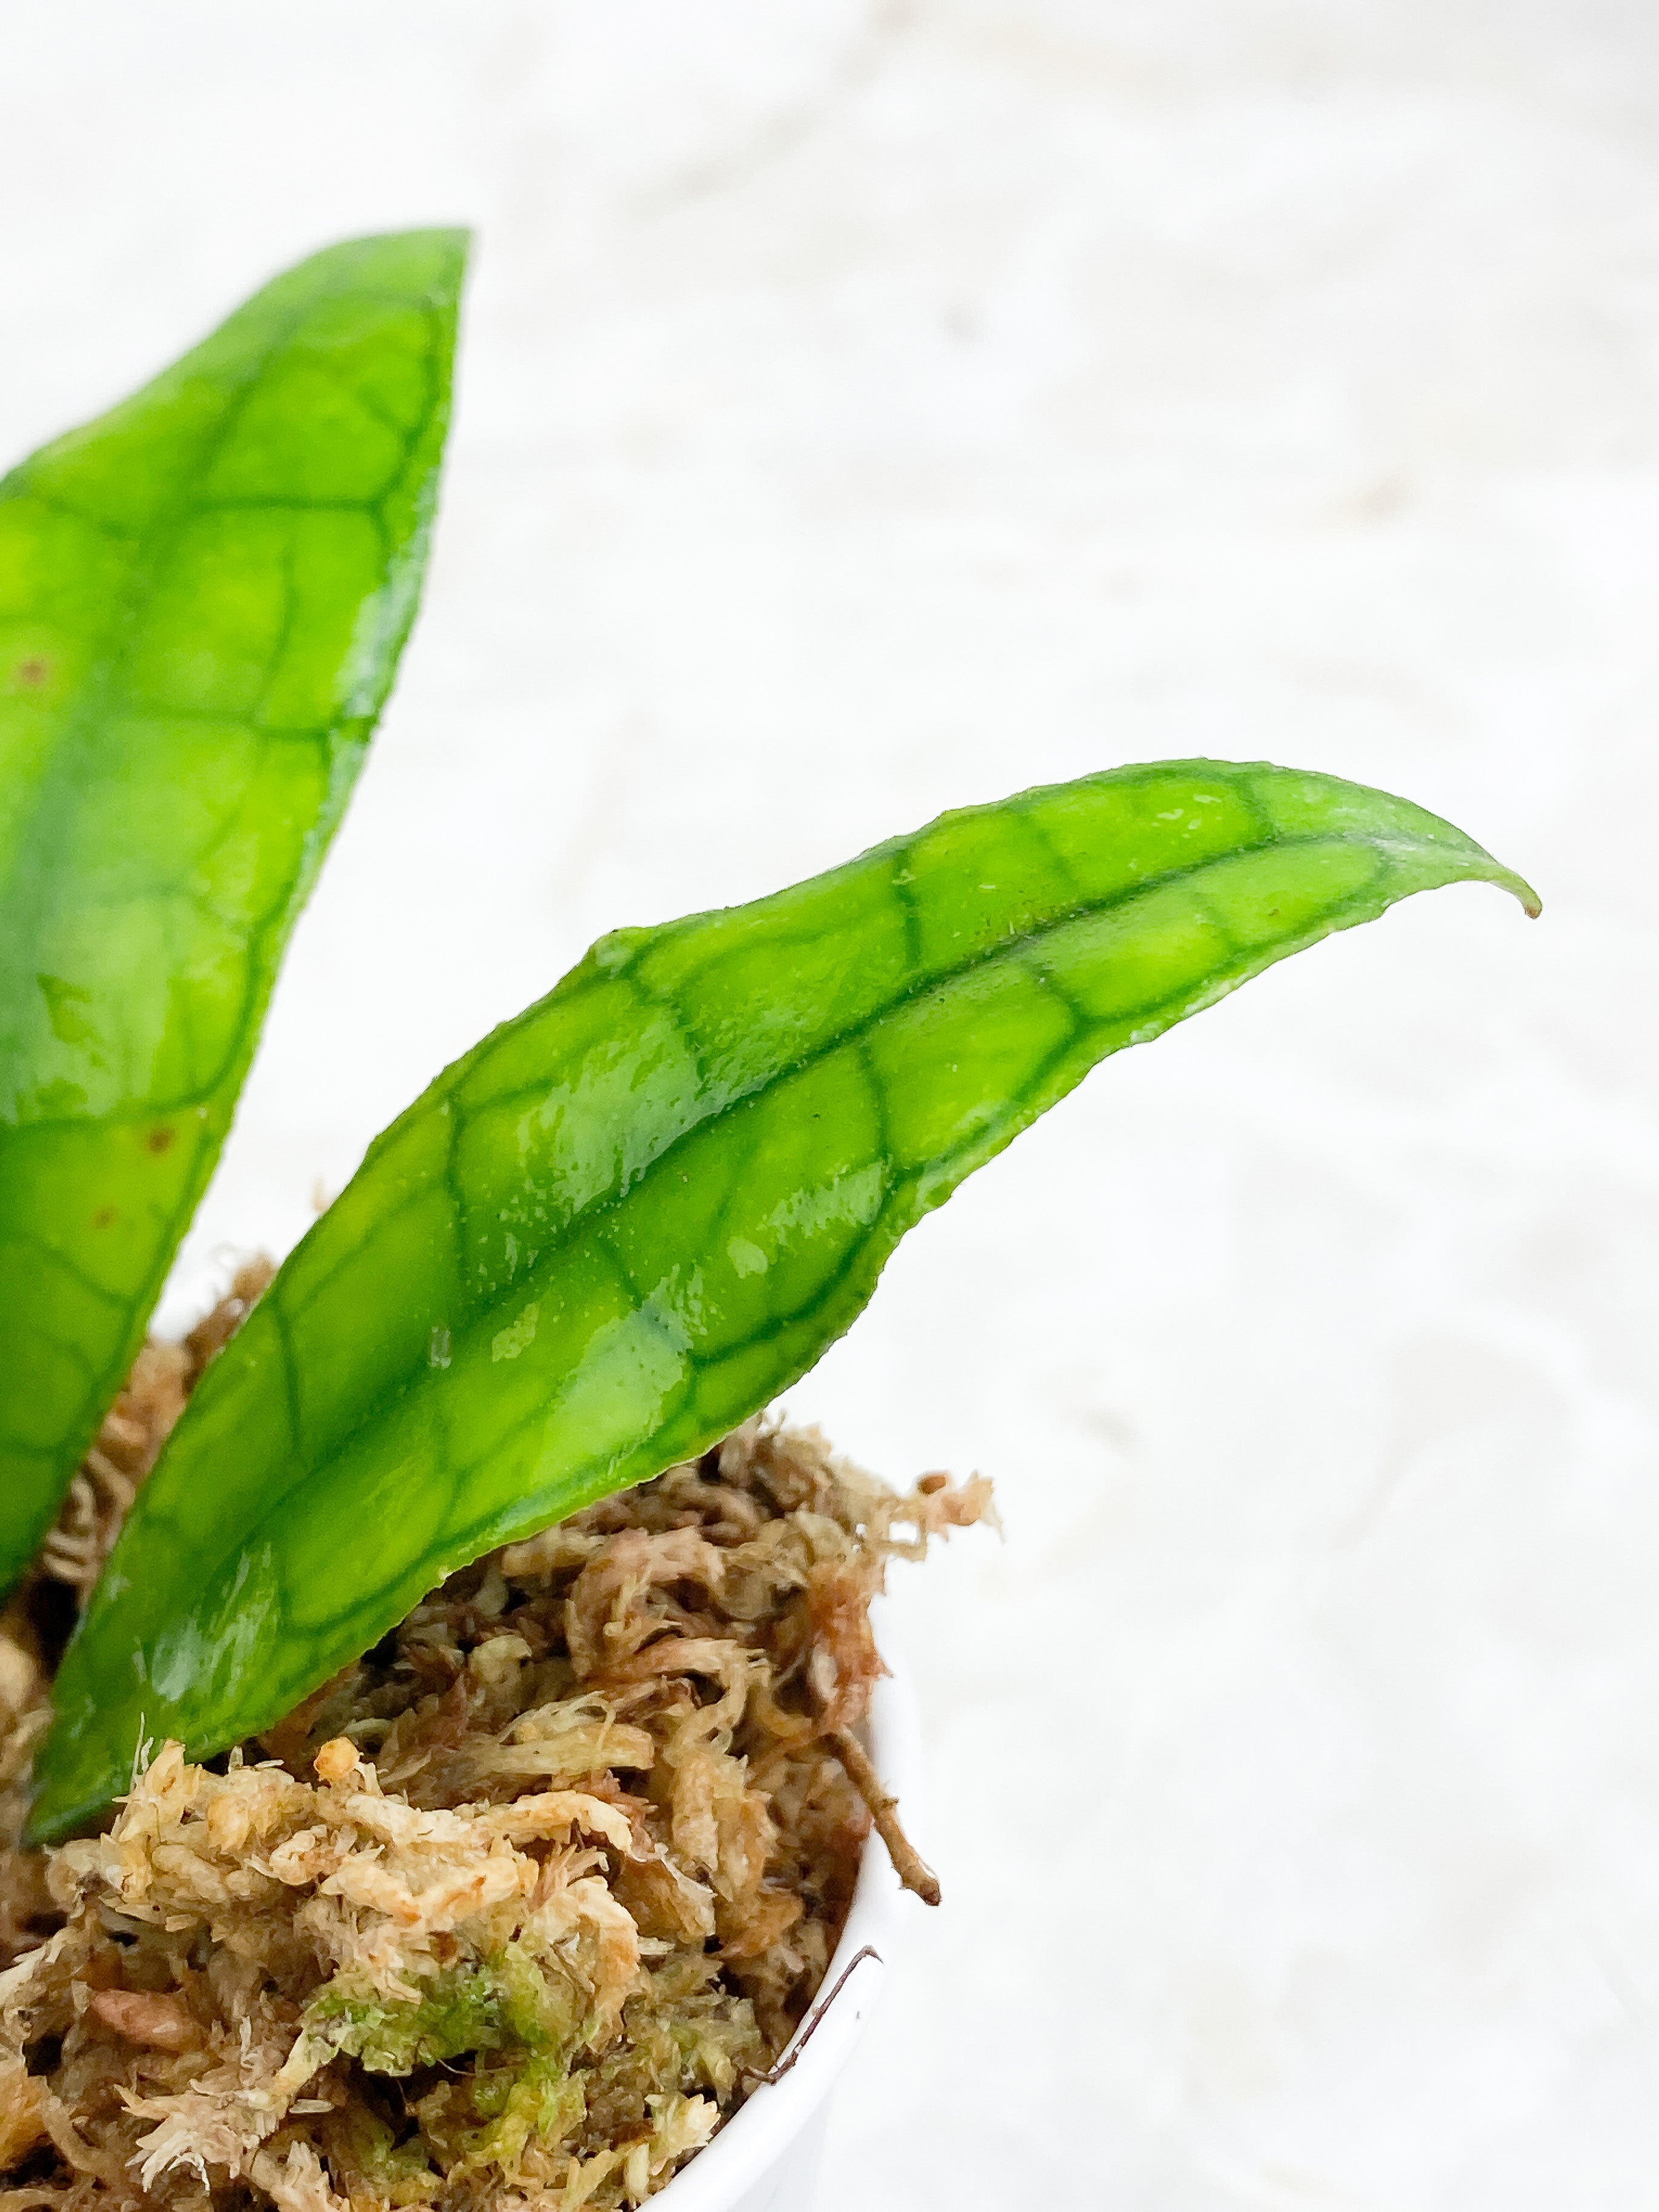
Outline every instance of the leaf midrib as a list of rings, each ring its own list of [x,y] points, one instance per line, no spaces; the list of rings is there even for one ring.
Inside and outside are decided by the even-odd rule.
[[[1042,938],[1075,922],[1110,913],[1167,885],[1189,880],[1215,865],[1270,848],[1285,849],[1343,845],[1362,847],[1387,864],[1374,839],[1351,833],[1280,834],[1267,829],[1255,842],[1153,876],[1103,899],[1083,900],[1036,928],[980,950],[917,984],[906,986],[857,1024],[849,1024],[792,1060],[730,1093],[682,1128],[627,1182],[575,1211],[559,1229],[521,1279],[491,1297],[480,1299],[458,1317],[465,1328],[482,1328],[510,1301],[537,1286],[578,1236],[599,1225],[693,1137],[701,1135],[762,1094],[806,1071],[862,1038],[884,1020],[988,966],[1026,957]],[[418,1389],[426,1370],[413,1360],[399,1377],[370,1400],[360,1417],[323,1450],[307,1457],[304,1474],[274,1502],[270,1512],[286,1511],[331,1463]],[[301,1400],[288,1316],[278,1297],[273,1303],[273,1326],[292,1425]],[[452,1170],[454,1149],[467,1120],[451,1093],[451,1126],[445,1180],[454,1208],[451,1226],[458,1244],[465,1227]],[[371,1233],[377,1233],[406,1209],[424,1200],[428,1187],[422,1185],[374,1221]],[[665,994],[641,989],[640,995],[683,1024],[684,1016]],[[1366,892],[1353,890],[1320,914],[1322,929]],[[1250,952],[1218,921],[1213,923],[1232,957],[1248,957]],[[625,968],[599,979],[603,984],[624,983],[639,989],[638,980]],[[1089,1019],[1066,1003],[1077,1024],[1061,1049],[1069,1050]],[[319,1294],[337,1270],[307,1285],[307,1298]],[[211,1572],[217,1574],[240,1543],[216,1557]],[[459,1249],[455,1253],[457,1278],[463,1271]],[[872,1088],[879,1095],[881,1086],[872,1073]],[[894,848],[895,859],[910,848]],[[1052,989],[1050,979],[1033,977]],[[1165,1000],[1149,1001],[1148,1012]],[[504,1102],[491,1099],[492,1110]]]
[[[27,831],[18,840],[16,864],[0,898],[0,910],[9,914],[27,895],[27,951],[18,962],[23,975],[32,972],[40,956],[40,942],[48,903],[40,896],[49,868],[45,849],[75,810],[76,776],[87,744],[123,700],[145,612],[153,605],[161,574],[189,523],[199,511],[239,512],[245,502],[205,502],[184,494],[172,500],[148,531],[128,534],[74,507],[60,496],[35,493],[27,482],[27,460],[0,486],[0,494],[40,504],[125,542],[131,549],[127,584],[119,606],[109,618],[97,658],[65,707],[45,775],[34,789]],[[194,459],[193,481],[204,483],[242,417],[255,386],[319,307],[337,297],[365,292],[343,272],[326,282],[295,307],[234,380],[221,420]],[[66,1115],[53,1122],[19,1120],[4,1125],[17,1132],[39,1127],[101,1126],[118,1115]],[[169,1110],[184,1110],[212,1099],[237,1061],[234,1045],[214,1083],[178,1101]],[[332,725],[283,733],[316,744],[325,741]],[[164,370],[137,397],[183,367],[182,361]],[[404,469],[419,433],[407,433]],[[422,428],[430,416],[432,394],[423,403]],[[214,719],[237,722],[247,718],[226,714]],[[291,505],[307,510],[317,502],[296,501]]]
[[[1257,842],[1158,875],[1102,900],[1085,901],[1034,930],[986,948],[896,996],[859,1027],[849,1027],[692,1124],[641,1171],[641,1179],[667,1158],[683,1139],[702,1131],[761,1092],[860,1039],[860,1029],[866,1030],[934,989],[941,989],[992,962],[1020,957],[1041,935],[1118,908],[1155,889],[1200,875],[1208,867],[1270,847],[1291,849],[1310,846],[1358,845],[1376,854],[1382,874],[1389,863],[1372,837],[1340,834],[1278,835],[1268,830]],[[883,1198],[872,1219],[851,1245],[833,1273],[798,1304],[716,1356],[721,1358],[781,1338],[828,1306],[886,1231],[889,1250],[898,1240],[891,1234],[893,1209],[939,1164],[937,1159],[896,1173],[883,1131]],[[545,1520],[541,1506],[523,1522],[501,1532],[497,1512],[462,1525],[441,1524],[435,1541],[404,1564],[390,1581],[373,1591],[358,1590],[336,1618],[341,1620],[362,1613],[377,1620],[402,1601],[403,1588],[417,1577],[426,1587],[434,1565],[445,1553],[475,1549],[479,1540],[508,1541]],[[1040,1091],[1090,1028],[1164,1010],[1182,999],[1179,990],[1114,1017],[1090,1017],[1046,977],[1032,977],[1054,991],[1073,1018],[1066,1035],[1048,1051],[1021,1086],[1012,1103],[1013,1111]],[[216,1581],[230,1559],[258,1547],[266,1531],[280,1526],[298,1499],[327,1473],[328,1459],[314,1461],[297,1483],[259,1516],[235,1544],[216,1559],[209,1575]],[[377,1401],[334,1449],[342,1451],[410,1393],[420,1376],[420,1368]],[[1370,884],[1350,891],[1325,908],[1298,935],[1323,936],[1349,907],[1364,902],[1377,880],[1374,874]],[[615,1193],[574,1217],[548,1256],[549,1265],[574,1233],[603,1219],[628,1194]],[[1228,950],[1228,969],[1248,963],[1262,948],[1243,945],[1221,922],[1212,918]],[[595,1476],[577,1467],[568,1472],[579,1492],[565,1510],[577,1510],[584,1479],[599,1483],[599,1496],[615,1486],[609,1474]],[[284,1316],[278,1336],[284,1363],[284,1382],[292,1389],[291,1352]],[[642,1310],[648,1301],[618,1261],[623,1280]],[[693,1377],[712,1363],[690,1350],[685,1356]],[[871,1087],[879,1106],[884,1087],[873,1067],[866,1067]],[[295,1632],[308,1649],[318,1642],[315,1630]],[[507,1434],[515,1437],[536,1417],[531,1414]],[[979,1132],[963,1149],[969,1149],[988,1132]],[[287,1613],[287,1591],[283,1584],[279,1601]],[[298,1674],[309,1680],[311,1670],[301,1667]],[[626,971],[606,980],[626,981]],[[683,1410],[684,1389],[674,1416]]]

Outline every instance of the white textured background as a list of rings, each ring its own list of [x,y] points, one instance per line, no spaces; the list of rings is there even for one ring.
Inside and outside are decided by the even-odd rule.
[[[352,230],[461,217],[481,230],[447,506],[427,608],[356,806],[295,944],[236,1133],[171,1304],[199,1299],[230,1243],[287,1244],[378,1127],[455,1051],[545,988],[602,928],[760,893],[953,804],[1122,760],[1202,750],[1340,770],[1444,811],[1535,878],[1549,908],[1535,929],[1491,891],[1444,892],[1289,964],[1152,1048],[1116,1060],[912,1238],[866,1318],[792,1401],[879,1468],[983,1468],[999,1481],[1008,1540],[969,1539],[902,1591],[932,1744],[931,1847],[948,1887],[841,2098],[823,2204],[877,2212],[1097,2205],[1120,2212],[1630,2212],[1659,2204],[1659,1476],[1656,1458],[1655,720],[1659,598],[1659,16],[1642,0],[7,0],[0,9],[0,453],[105,406],[287,259]]]

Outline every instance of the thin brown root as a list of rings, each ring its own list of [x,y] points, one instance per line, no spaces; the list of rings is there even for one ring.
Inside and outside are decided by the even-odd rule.
[[[751,2078],[766,2086],[775,2086],[798,2063],[811,2039],[859,1966],[869,1959],[883,1964],[882,1954],[872,1945],[865,1944],[854,1954],[827,1993],[820,1997],[784,2057],[767,2071],[744,2068]]]
[[[941,1900],[940,1883],[908,1839],[896,1818],[897,1798],[885,1791],[872,1764],[854,1735],[844,1729],[830,1729],[826,1736],[848,1777],[867,1807],[902,1886],[920,1897],[925,1904],[936,1907]]]

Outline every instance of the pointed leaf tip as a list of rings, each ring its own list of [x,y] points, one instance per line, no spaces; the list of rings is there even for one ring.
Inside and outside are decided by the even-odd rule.
[[[903,1233],[1111,1053],[1153,1038],[1283,959],[1414,894],[1461,881],[1494,881],[1535,911],[1532,889],[1446,821],[1384,793],[1264,764],[1189,761],[1127,768],[949,815],[823,876],[744,906],[610,936],[550,994],[454,1064],[383,1136],[206,1376],[134,1510],[59,1674],[35,1832],[61,1834],[123,1786],[138,1730],[184,1738],[194,1757],[253,1734],[371,1644],[447,1573],[488,1551],[700,1452],[792,1384],[856,1318]]]

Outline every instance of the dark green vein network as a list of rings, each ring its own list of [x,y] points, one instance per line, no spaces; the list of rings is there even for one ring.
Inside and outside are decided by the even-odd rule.
[[[372,1642],[458,1565],[707,1447],[799,1376],[857,1316],[903,1232],[1112,1051],[1152,1038],[1285,956],[1418,891],[1462,879],[1497,882],[1536,908],[1528,887],[1448,823],[1387,794],[1278,768],[1194,762],[1117,770],[957,814],[756,904],[605,938],[550,995],[458,1061],[387,1131],[204,1382],[125,1532],[60,1676],[36,1826],[60,1833],[123,1787],[141,1737],[179,1736],[199,1756],[264,1726]]]
[[[0,1593],[26,1566],[134,1355],[166,1272],[219,1155],[289,933],[343,810],[415,612],[447,418],[464,234],[424,232],[352,241],[315,256],[270,284],[193,351],[108,416],[49,445],[0,485]]]

